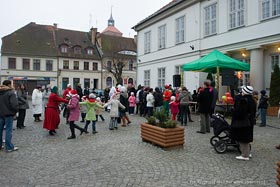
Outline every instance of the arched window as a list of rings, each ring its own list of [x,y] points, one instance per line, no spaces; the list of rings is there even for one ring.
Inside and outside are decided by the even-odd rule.
[[[111,77],[107,77],[106,80],[106,84],[108,87],[112,87],[112,78]]]
[[[133,84],[133,79],[131,78],[128,79],[128,84]]]

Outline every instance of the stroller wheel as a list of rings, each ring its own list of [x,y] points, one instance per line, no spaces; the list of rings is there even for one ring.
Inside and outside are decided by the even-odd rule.
[[[220,153],[225,153],[225,152],[227,149],[227,145],[225,141],[221,140],[219,140],[219,141],[215,143],[214,148],[217,153],[222,154]]]
[[[217,136],[213,136],[210,140],[210,144],[213,146],[221,139]]]

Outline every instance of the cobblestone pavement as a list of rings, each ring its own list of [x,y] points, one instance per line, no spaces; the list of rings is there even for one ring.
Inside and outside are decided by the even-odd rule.
[[[280,150],[275,149],[275,145],[279,144],[280,125],[278,119],[274,117],[268,117],[269,127],[255,127],[252,149],[253,158],[249,161],[241,161],[234,159],[239,153],[234,149],[223,154],[217,154],[209,142],[212,134],[199,134],[195,132],[199,129],[199,116],[193,115],[195,122],[189,123],[185,130],[185,145],[181,148],[166,150],[142,141],[140,137],[140,124],[146,120],[138,115],[130,116],[132,123],[129,127],[120,127],[119,130],[110,131],[108,127],[109,115],[104,111],[105,122],[97,122],[97,129],[99,133],[94,135],[90,133],[82,136],[76,131],[77,138],[73,140],[66,140],[70,133],[69,127],[64,122],[63,117],[56,136],[49,136],[47,131],[42,128],[42,122],[33,122],[31,115],[31,110],[28,110],[25,129],[13,130],[13,143],[19,147],[18,151],[10,153],[0,150],[0,186],[92,186],[114,186],[119,187],[134,186],[147,187],[152,186],[159,187],[196,186],[194,187],[206,186],[261,187],[271,187],[276,186],[276,163],[279,159]],[[77,121],[78,125],[84,124]]]

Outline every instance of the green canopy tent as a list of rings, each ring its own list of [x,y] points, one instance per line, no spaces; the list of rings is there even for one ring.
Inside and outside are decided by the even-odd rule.
[[[183,71],[193,71],[211,73],[217,73],[216,80],[217,85],[216,83],[217,89],[219,85],[219,76],[220,72],[226,69],[231,69],[237,71],[249,71],[251,66],[247,63],[239,61],[228,56],[224,54],[217,50],[215,50],[213,51],[207,55],[199,59],[183,65],[182,67]]]

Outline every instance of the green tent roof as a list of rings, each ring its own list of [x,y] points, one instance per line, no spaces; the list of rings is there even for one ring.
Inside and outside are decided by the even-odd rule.
[[[219,72],[225,69],[232,69],[236,71],[249,71],[251,66],[247,63],[239,61],[228,56],[224,54],[217,50],[215,50],[213,51],[207,55],[199,59],[183,65],[182,67],[184,71],[195,71],[202,72],[215,73],[217,72],[217,68],[219,68]]]

